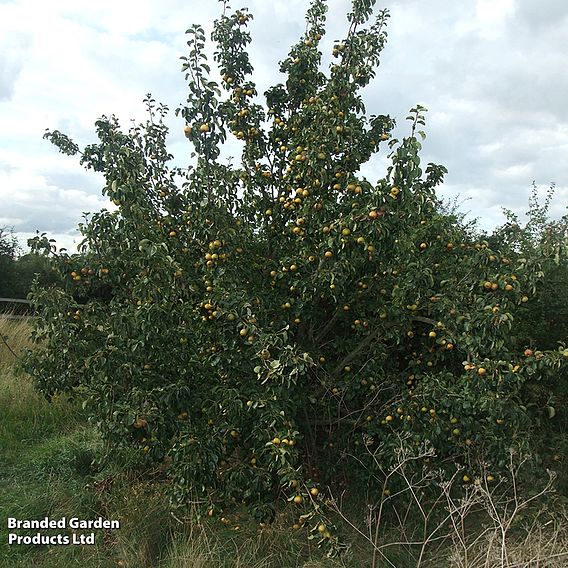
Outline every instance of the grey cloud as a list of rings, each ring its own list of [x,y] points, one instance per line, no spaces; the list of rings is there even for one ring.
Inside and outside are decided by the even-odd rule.
[[[100,195],[102,186],[104,185],[104,177],[90,173],[84,173],[79,170],[76,172],[46,172],[44,177],[47,185],[59,188],[65,190],[78,190],[82,192],[86,195]]]
[[[565,0],[539,0],[537,3],[533,0],[516,0],[516,18],[524,25],[533,30],[541,31],[550,27],[556,27],[561,23],[565,24],[568,17],[568,6]]]
[[[423,33],[416,33],[411,20],[406,31],[404,18],[420,6],[416,1],[392,2],[391,34],[376,81],[367,97],[367,108],[371,111],[391,112],[399,119],[397,135],[406,135],[403,117],[407,108],[419,102],[430,108],[426,129],[428,137],[424,143],[423,162],[432,161],[446,165],[450,171],[439,194],[450,196],[474,197],[473,208],[483,212],[483,224],[502,222],[501,204],[524,211],[533,179],[546,186],[551,181],[567,186],[568,164],[565,159],[567,123],[565,100],[568,83],[563,71],[568,34],[560,33],[565,25],[560,16],[568,11],[568,3],[556,3],[557,21],[547,21],[547,28],[530,32],[519,23],[519,14],[504,18],[502,34],[490,39],[480,36],[479,30],[465,27],[456,35],[456,22],[473,16],[473,3],[449,5],[445,2],[434,2],[422,16]]]
[[[33,232],[37,231],[50,233],[75,231],[75,229],[69,229],[69,227],[76,227],[78,220],[75,211],[41,211],[31,210],[26,213],[25,220],[17,224],[15,228],[19,232]]]
[[[2,217],[7,220],[8,225],[13,225],[16,231],[28,233],[37,231],[51,233],[76,233],[77,224],[82,220],[83,210],[98,210],[103,204],[102,200],[96,204],[75,198],[72,203],[53,195],[53,202],[38,197],[37,201],[31,200],[14,204],[8,203],[3,208]]]

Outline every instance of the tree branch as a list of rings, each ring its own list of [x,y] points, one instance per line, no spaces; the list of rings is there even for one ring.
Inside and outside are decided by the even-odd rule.
[[[340,372],[343,367],[356,358],[359,353],[371,344],[373,340],[377,338],[379,335],[380,330],[378,330],[373,333],[369,335],[352,351],[341,360],[334,370],[332,374],[335,376]]]

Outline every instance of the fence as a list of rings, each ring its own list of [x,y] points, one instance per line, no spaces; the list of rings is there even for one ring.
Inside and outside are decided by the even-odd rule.
[[[31,310],[31,301],[25,299],[7,298],[0,297],[0,314],[4,317],[11,319],[18,319],[32,317]]]

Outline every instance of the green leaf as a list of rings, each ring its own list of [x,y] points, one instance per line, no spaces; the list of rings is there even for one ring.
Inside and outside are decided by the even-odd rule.
[[[556,411],[554,407],[549,405],[546,407],[549,419],[551,419],[555,417],[556,413]]]

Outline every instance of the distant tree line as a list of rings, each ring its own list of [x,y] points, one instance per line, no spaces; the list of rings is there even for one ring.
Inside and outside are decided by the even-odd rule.
[[[48,286],[60,281],[58,275],[52,271],[46,258],[36,253],[24,253],[15,236],[13,229],[0,228],[0,297],[19,298],[26,298],[31,289],[32,283],[36,275],[41,286]]]

